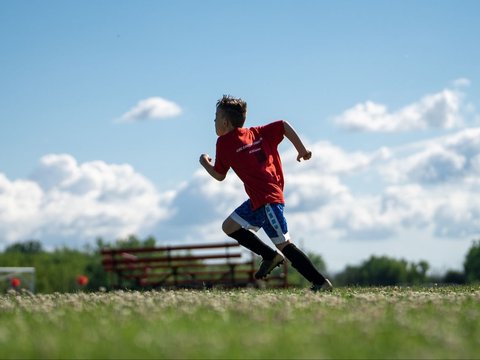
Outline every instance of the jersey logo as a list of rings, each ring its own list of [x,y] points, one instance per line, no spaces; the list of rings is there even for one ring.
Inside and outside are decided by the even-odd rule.
[[[257,140],[253,142],[250,144],[246,144],[238,148],[236,151],[238,153],[243,151],[249,149],[248,154],[250,155],[254,155],[258,162],[260,163],[264,163],[267,159],[266,155],[264,151],[261,146],[261,144],[263,140],[263,138],[262,137]]]

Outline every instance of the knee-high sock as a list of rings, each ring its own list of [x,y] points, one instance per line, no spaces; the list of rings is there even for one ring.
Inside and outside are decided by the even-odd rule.
[[[239,244],[259,255],[263,258],[267,260],[271,260],[276,255],[276,251],[271,248],[262,241],[252,232],[248,230],[242,228],[228,235],[238,241]]]
[[[315,267],[305,253],[304,253],[294,245],[296,244],[291,243],[283,248],[282,252],[286,257],[291,262],[293,267],[299,271],[301,275],[314,284],[322,284],[325,282],[325,278]]]

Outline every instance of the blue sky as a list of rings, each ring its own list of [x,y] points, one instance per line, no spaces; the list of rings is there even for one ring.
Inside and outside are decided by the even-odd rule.
[[[321,253],[330,269],[336,271],[376,254],[416,261],[426,259],[436,271],[460,267],[472,240],[480,235],[480,148],[477,144],[480,66],[478,1],[237,1],[227,3],[219,1],[1,1],[0,7],[0,246],[36,237],[47,246],[82,246],[100,236],[111,240],[132,233],[142,236],[153,234],[162,242],[221,240],[220,223],[245,197],[232,172],[224,184],[208,179],[197,164],[200,153],[214,153],[215,137],[213,121],[216,100],[226,93],[244,98],[249,106],[247,125],[253,126],[279,119],[289,120],[315,152],[312,161],[297,165],[291,146],[285,142],[281,147],[287,176],[287,214],[292,235],[305,249]]]

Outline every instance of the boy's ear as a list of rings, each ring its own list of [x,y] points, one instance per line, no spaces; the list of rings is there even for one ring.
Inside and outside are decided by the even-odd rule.
[[[224,124],[227,122],[227,119],[224,112],[223,111],[219,111],[218,113],[218,117],[220,121]]]
[[[221,115],[221,121],[224,126],[228,126],[229,125],[229,121],[227,117],[223,112]]]

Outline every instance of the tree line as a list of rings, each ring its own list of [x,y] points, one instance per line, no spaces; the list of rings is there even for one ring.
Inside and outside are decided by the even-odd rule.
[[[133,235],[110,243],[98,238],[94,246],[88,246],[81,250],[63,247],[50,251],[45,250],[39,241],[33,240],[13,244],[7,247],[0,254],[0,267],[34,267],[36,271],[36,278],[35,291],[41,293],[84,291],[97,291],[101,289],[108,290],[112,288],[114,281],[111,274],[105,272],[102,267],[100,251],[105,248],[151,247],[156,245],[156,238],[148,237],[142,240]],[[480,282],[480,240],[475,240],[466,254],[462,271],[456,270],[448,270],[444,275],[428,275],[429,265],[426,261],[414,262],[383,256],[372,256],[358,265],[349,265],[342,271],[334,276],[330,276],[334,281],[336,286],[374,286],[419,285],[436,283],[451,284],[467,284]],[[11,278],[0,278],[0,291],[4,291],[16,285],[20,288],[25,285],[20,276],[14,283]],[[308,285],[303,277],[298,274],[294,268],[289,266],[289,283],[303,287]],[[323,259],[319,254],[307,253],[313,263],[324,273],[328,273]]]

